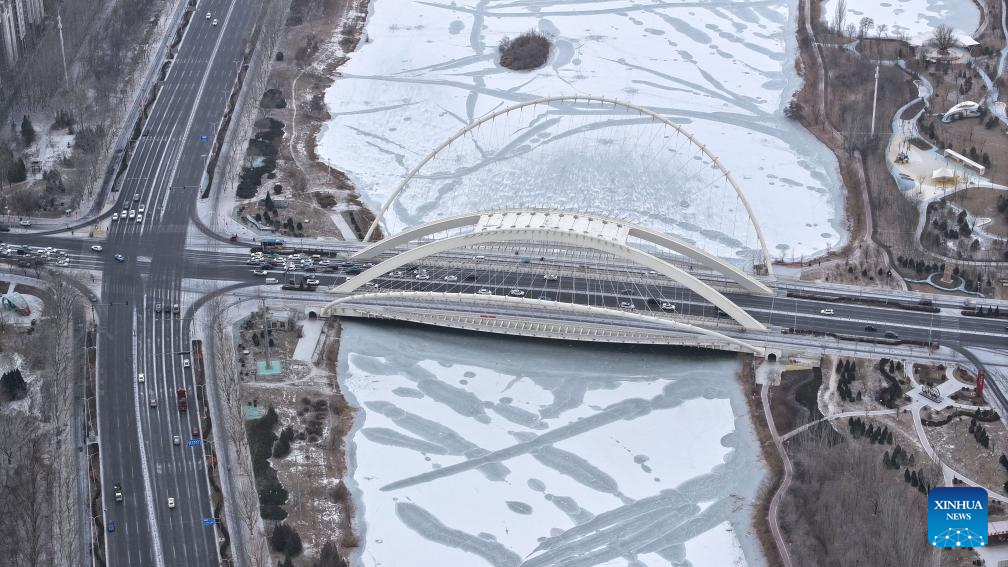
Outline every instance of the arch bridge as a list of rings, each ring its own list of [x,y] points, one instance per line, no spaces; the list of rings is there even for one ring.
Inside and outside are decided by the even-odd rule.
[[[355,255],[359,273],[334,289],[337,296],[323,311],[323,315],[389,319],[479,331],[571,340],[686,345],[764,354],[765,349],[751,340],[767,328],[729,298],[733,294],[773,295],[764,280],[773,280],[773,267],[761,228],[744,193],[718,158],[681,126],[652,110],[615,99],[583,95],[538,98],[504,107],[465,125],[421,159],[402,179],[382,205],[364,240],[369,242],[390,208],[433,161],[453,166],[460,157],[448,148],[479,146],[479,155],[510,156],[507,152],[495,154],[474,139],[477,130],[541,105],[551,112],[584,115],[584,104],[603,116],[612,111],[646,118],[656,125],[661,150],[684,147],[690,158],[679,164],[699,178],[677,203],[690,207],[692,198],[704,201],[691,218],[672,218],[691,232],[693,240],[609,216],[556,209],[551,204],[498,209],[459,214],[415,226],[364,248]],[[701,248],[737,242],[735,229],[743,224],[743,232],[754,240],[715,254]],[[708,231],[694,224],[699,218],[720,222]],[[505,122],[504,131],[527,131],[529,123],[515,128]],[[563,139],[568,132],[554,132],[548,139]],[[665,217],[684,216],[676,211],[665,211]],[[651,210],[636,218],[657,218]],[[668,171],[668,180],[682,172]]]
[[[473,330],[573,340],[698,346],[763,354],[763,348],[744,339],[745,331],[765,331],[766,327],[724,295],[731,292],[772,296],[772,291],[763,281],[675,236],[604,216],[545,209],[509,209],[465,214],[426,223],[366,247],[353,257],[358,262],[377,261],[334,289],[339,296],[324,309],[324,315],[390,319]]]

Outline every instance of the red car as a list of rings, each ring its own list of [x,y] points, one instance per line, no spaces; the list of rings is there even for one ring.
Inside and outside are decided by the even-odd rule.
[[[199,428],[194,426],[193,428],[192,426],[191,434],[193,438],[199,438],[200,436],[200,432]]]

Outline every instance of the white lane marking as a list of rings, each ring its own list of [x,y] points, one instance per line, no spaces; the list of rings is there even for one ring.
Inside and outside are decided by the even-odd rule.
[[[134,402],[136,418],[138,443],[141,460],[141,466],[143,473],[146,503],[148,510],[148,522],[151,533],[152,545],[152,551],[157,567],[164,567],[164,559],[154,506],[154,501],[149,468],[146,453],[146,445],[141,424],[140,403],[139,394],[134,396]],[[134,351],[133,366],[134,382],[137,371],[137,331],[137,309],[134,305],[133,314],[133,345]]]

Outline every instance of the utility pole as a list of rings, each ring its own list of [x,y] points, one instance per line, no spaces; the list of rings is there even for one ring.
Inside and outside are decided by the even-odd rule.
[[[876,110],[877,106],[877,95],[878,89],[879,71],[879,67],[877,64],[875,72],[875,82],[874,86],[873,107],[871,127],[871,136],[874,137],[875,133]]]
[[[61,16],[59,9],[57,7],[57,25],[59,33],[61,48],[62,59],[64,70],[65,85],[69,88],[68,71],[65,53],[65,49]]]

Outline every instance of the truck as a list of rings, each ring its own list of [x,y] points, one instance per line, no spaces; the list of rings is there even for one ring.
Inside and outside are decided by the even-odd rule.
[[[177,395],[178,411],[187,411],[187,394],[185,388],[178,388],[176,393]]]
[[[123,502],[124,499],[123,496],[122,488],[120,483],[115,483],[113,488],[114,496],[114,500],[117,502]]]

